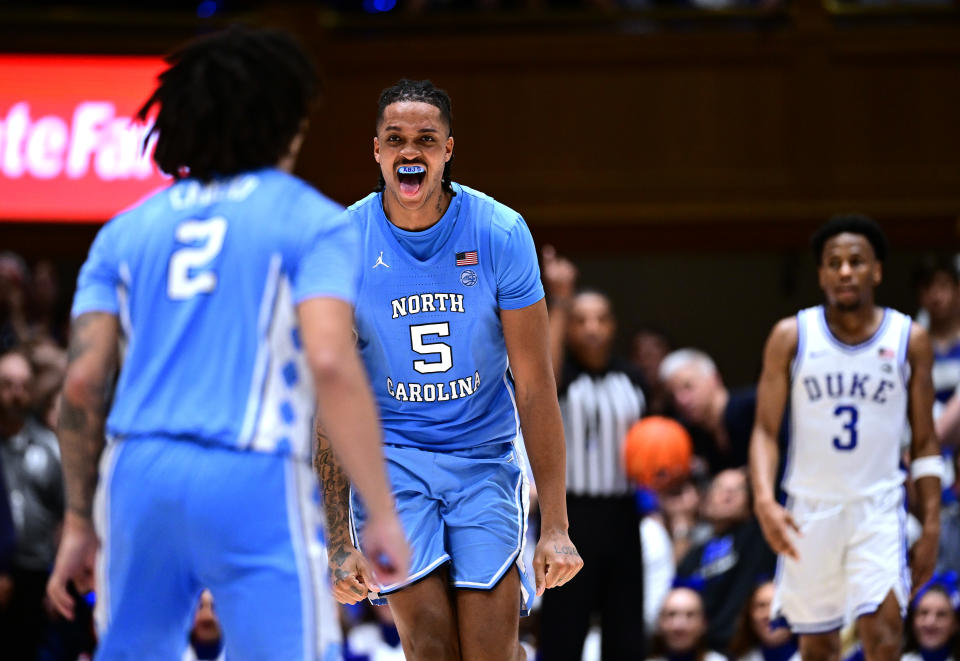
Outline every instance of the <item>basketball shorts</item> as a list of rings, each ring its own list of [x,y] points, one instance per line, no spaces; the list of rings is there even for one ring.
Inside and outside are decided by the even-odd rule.
[[[778,559],[775,581],[776,587],[772,608],[773,615],[786,617],[792,631],[799,634],[812,634],[833,631],[863,615],[875,612],[892,590],[904,615],[910,592],[910,576],[906,561],[906,518],[902,486],[891,490],[855,501],[841,503],[805,498],[790,498],[787,505],[802,532],[792,537],[800,559],[794,560],[782,555]]]
[[[318,484],[308,464],[285,457],[206,446],[184,440],[126,440],[108,445],[102,457],[94,517],[101,545],[97,561],[97,602],[94,614],[99,634],[98,661],[126,659],[166,661],[182,658],[202,588],[210,588],[224,635],[226,655],[231,661],[281,659],[312,661],[340,658],[342,648],[336,611],[328,585]]]
[[[370,600],[376,604],[384,604],[388,595],[423,578],[445,563],[449,563],[450,581],[457,588],[491,590],[511,567],[518,567],[521,585],[520,613],[525,616],[531,607],[535,591],[524,558],[529,492],[523,457],[513,443],[503,443],[450,452],[440,452],[388,445],[384,447],[388,473],[400,519],[411,547],[411,564],[409,576],[401,582],[383,586],[379,593],[371,593]],[[366,510],[356,493],[351,493],[351,532],[354,544],[362,548]]]

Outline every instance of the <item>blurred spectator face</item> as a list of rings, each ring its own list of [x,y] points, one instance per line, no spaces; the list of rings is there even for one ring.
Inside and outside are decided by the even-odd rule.
[[[754,592],[750,606],[751,627],[763,647],[777,647],[787,642],[792,635],[787,627],[780,627],[770,630],[770,610],[775,588],[771,580],[760,585]]]
[[[674,588],[668,594],[664,601],[659,620],[659,626],[668,654],[682,654],[691,652],[695,649],[706,630],[706,623],[704,615],[702,601],[698,593],[688,588]]]
[[[690,481],[686,481],[680,484],[658,493],[662,511],[668,519],[681,518],[696,518],[700,505],[700,495],[695,485]]]
[[[927,310],[933,322],[941,322],[948,321],[956,315],[960,301],[960,288],[950,275],[942,271],[937,271],[933,275],[929,283],[921,289],[919,297],[920,305]]]
[[[67,352],[51,341],[47,340],[36,343],[30,351],[30,358],[35,370],[33,382],[33,402],[35,407],[43,410],[44,418],[54,406],[54,402],[63,382],[67,366]]]
[[[220,625],[214,609],[213,597],[209,590],[204,590],[201,595],[200,602],[195,615],[194,625],[191,634],[191,641],[195,644],[211,645],[219,643],[222,636]]]
[[[19,257],[11,253],[0,254],[0,309],[4,308],[9,309],[23,305],[23,294],[27,276],[25,266]]]
[[[938,589],[932,588],[925,593],[916,606],[912,624],[919,647],[923,650],[933,650],[938,649],[945,645],[958,629],[957,616],[951,608],[950,600],[944,592]]]
[[[0,416],[6,421],[17,422],[21,423],[25,420],[31,405],[32,369],[26,358],[17,353],[8,353],[0,357]]]
[[[665,337],[657,333],[649,331],[640,331],[634,335],[633,342],[631,360],[641,371],[647,383],[654,386],[659,380],[659,369],[661,363],[670,350],[668,343]]]
[[[666,382],[668,388],[681,415],[692,424],[704,426],[707,422],[712,403],[718,390],[722,385],[716,372],[696,362],[689,362],[674,370]]]
[[[36,264],[33,272],[31,297],[34,305],[41,310],[48,310],[54,307],[57,301],[59,290],[58,278],[53,264],[49,261],[44,260]]]
[[[567,330],[567,345],[577,358],[588,367],[602,368],[609,358],[615,333],[616,326],[610,303],[605,296],[595,293],[581,293],[574,299]]]
[[[719,472],[712,482],[706,498],[704,509],[705,518],[716,526],[730,525],[749,519],[750,513],[747,479],[745,471],[738,469],[729,469]]]

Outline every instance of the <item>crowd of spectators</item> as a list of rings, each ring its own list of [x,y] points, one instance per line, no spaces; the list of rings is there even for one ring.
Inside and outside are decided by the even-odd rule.
[[[567,618],[551,614],[550,593],[521,627],[529,658],[616,659],[631,635],[647,659],[785,661],[798,657],[796,640],[770,616],[775,560],[754,518],[745,467],[756,399],[755,385],[729,388],[712,358],[696,348],[674,348],[668,335],[651,325],[633,332],[624,357],[616,356],[617,324],[611,300],[601,292],[581,289],[575,265],[549,250],[544,255],[543,275],[552,317],[551,334],[568,446],[568,497],[578,546],[593,556],[594,578],[588,571],[563,589],[575,598],[557,601]],[[44,595],[44,585],[55,553],[63,511],[63,490],[55,428],[58,394],[66,365],[69,290],[49,260],[31,265],[9,252],[0,254],[0,642],[3,658],[57,660],[87,659],[95,647],[91,595],[72,624],[54,617]],[[960,285],[954,261],[939,259],[923,263],[917,281],[919,319],[928,326],[934,344],[938,426],[951,467],[944,483],[940,552],[936,578],[911,601],[903,658],[960,658],[960,486],[952,477],[958,470],[960,427]],[[642,416],[661,415],[677,419],[690,431],[695,455],[687,477],[655,492],[635,488],[616,467],[624,430]],[[389,608],[364,604],[342,608],[343,658],[353,661],[403,659]],[[193,630],[184,644],[184,660],[224,658],[224,643],[212,594],[205,591],[199,602]],[[564,654],[543,652],[564,631]],[[632,561],[637,573],[609,571]],[[530,536],[535,537],[536,515],[533,511]],[[623,589],[631,580],[640,588]],[[847,652],[856,655],[855,640]]]

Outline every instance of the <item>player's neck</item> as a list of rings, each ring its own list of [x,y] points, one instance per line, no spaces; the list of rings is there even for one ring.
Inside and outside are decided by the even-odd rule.
[[[857,344],[868,339],[875,333],[883,319],[883,309],[870,302],[852,310],[843,310],[833,306],[827,306],[825,312],[826,320],[830,329],[839,340],[849,344]]]
[[[438,223],[449,207],[453,195],[442,189],[427,203],[416,209],[406,209],[396,199],[394,193],[388,190],[383,194],[383,202],[384,212],[389,221],[401,229],[408,231],[420,231],[428,229]]]

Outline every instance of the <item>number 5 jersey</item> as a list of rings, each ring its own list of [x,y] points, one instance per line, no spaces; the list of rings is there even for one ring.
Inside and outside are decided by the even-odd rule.
[[[358,342],[380,410],[386,444],[447,451],[515,440],[518,432],[518,421],[499,311],[524,308],[544,298],[535,248],[528,228],[519,214],[482,193],[453,183],[454,196],[440,220],[424,231],[405,231],[392,224],[384,214],[381,193],[374,193],[352,205],[346,212],[361,229],[363,264],[356,309]]]
[[[911,318],[887,307],[881,323],[871,338],[857,345],[848,345],[836,338],[829,329],[823,305],[799,311],[797,316],[798,346],[792,369],[790,400],[790,442],[783,488],[792,496],[824,500],[847,501],[883,492],[902,483],[905,475],[900,468],[900,451],[907,423],[908,386],[910,374],[907,352]]]

